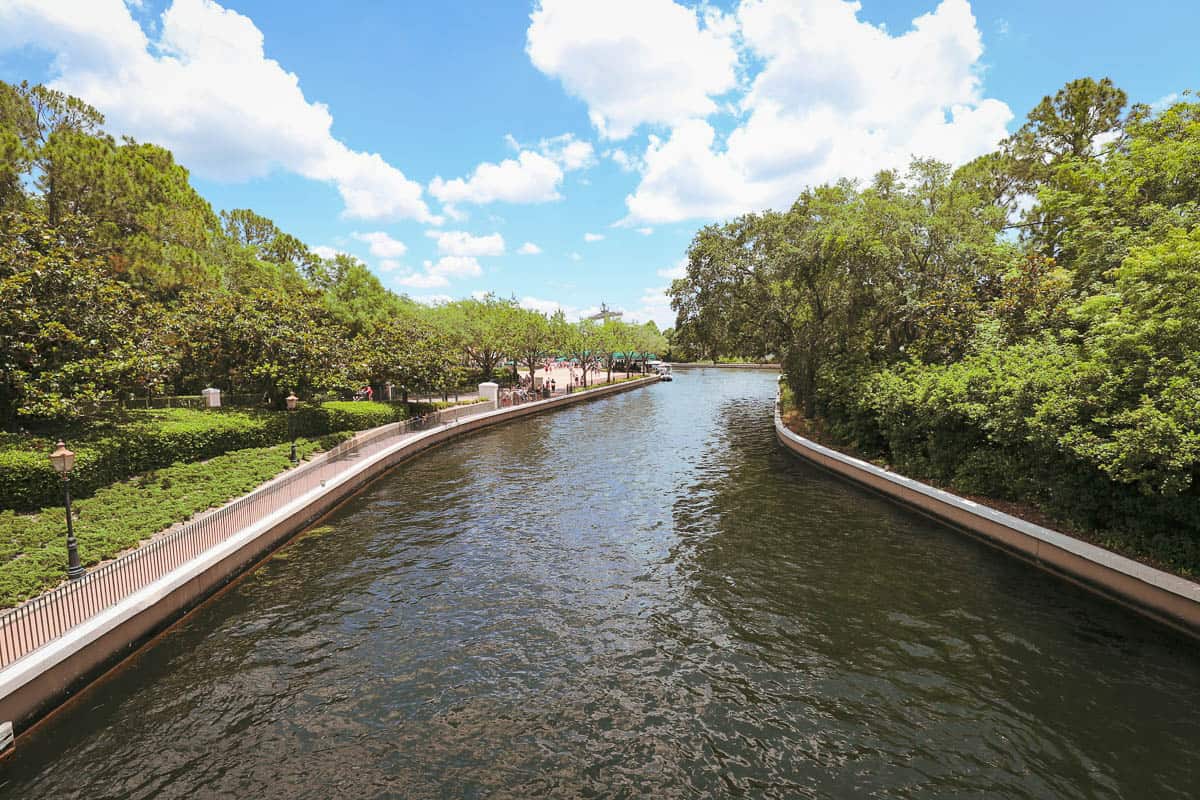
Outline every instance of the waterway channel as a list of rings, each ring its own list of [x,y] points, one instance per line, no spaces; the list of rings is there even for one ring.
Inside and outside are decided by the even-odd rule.
[[[679,371],[674,381],[501,426],[440,448],[395,469],[29,734],[0,766],[0,798],[657,797],[736,796],[765,797],[1193,798],[1200,794],[1200,646],[963,536],[803,464],[776,445],[771,413],[776,377],[769,372]]]

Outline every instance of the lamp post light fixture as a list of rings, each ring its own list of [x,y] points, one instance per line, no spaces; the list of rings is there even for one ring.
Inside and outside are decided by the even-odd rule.
[[[290,459],[294,464],[298,461],[297,457],[294,427],[292,417],[297,405],[298,400],[293,390],[286,399],[288,426],[289,435],[291,442]]]
[[[64,441],[59,440],[55,449],[49,456],[52,466],[60,475],[63,482],[67,529],[68,568],[67,573],[69,579],[76,580],[84,576],[85,571],[80,562],[77,541],[74,534],[69,487],[69,475],[74,465],[75,454],[66,448]]]

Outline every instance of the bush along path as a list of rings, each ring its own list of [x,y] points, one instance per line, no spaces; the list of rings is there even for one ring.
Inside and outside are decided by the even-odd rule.
[[[88,567],[115,556],[175,524],[234,499],[290,468],[289,443],[237,450],[202,462],[172,464],[99,489],[92,497],[72,502],[74,525],[83,564]],[[0,512],[0,608],[13,606],[59,584],[64,579],[67,560],[65,537],[65,513],[61,503],[28,515],[9,511]],[[297,451],[301,461],[352,436],[349,431],[312,439],[297,439]]]
[[[104,486],[177,463],[200,461],[233,451],[279,444],[289,440],[287,412],[277,411],[164,409],[128,412],[121,421],[94,424],[82,430],[65,432],[68,446],[78,455],[72,475],[72,494],[84,499]],[[39,436],[0,434],[0,509],[33,510],[57,503],[62,492],[58,477],[46,458],[58,436]],[[365,430],[408,418],[406,407],[373,402],[332,402],[314,406],[300,406],[292,420],[296,435],[311,438],[345,430]]]

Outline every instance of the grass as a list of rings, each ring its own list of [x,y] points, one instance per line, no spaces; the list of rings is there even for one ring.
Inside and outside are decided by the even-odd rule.
[[[203,462],[179,463],[101,488],[91,497],[73,502],[74,526],[85,567],[113,557],[170,526],[248,492],[291,467],[288,443],[229,452]],[[67,562],[64,510],[60,505],[29,514],[0,511],[0,607],[11,607],[62,582]],[[303,459],[350,436],[350,431],[313,440],[297,439],[297,452]]]

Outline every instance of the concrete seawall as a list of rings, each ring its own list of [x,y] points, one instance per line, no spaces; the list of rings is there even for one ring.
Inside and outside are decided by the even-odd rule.
[[[775,409],[775,428],[779,441],[792,452],[825,469],[952,526],[1054,574],[1196,638],[1200,638],[1200,584],[1166,573],[1090,544],[848,456],[796,434],[784,425],[778,402]]]
[[[263,518],[179,568],[70,630],[64,635],[0,671],[0,724],[11,722],[18,733],[25,729],[135,651],[142,645],[312,523],[392,467],[424,451],[465,434],[515,419],[645,386],[658,381],[658,375],[480,414],[422,433],[365,458],[325,484]],[[378,430],[360,433],[357,438],[368,440],[379,435]]]
[[[738,363],[720,363],[669,362],[673,369],[702,369],[706,368],[766,370],[780,371],[780,364]]]

